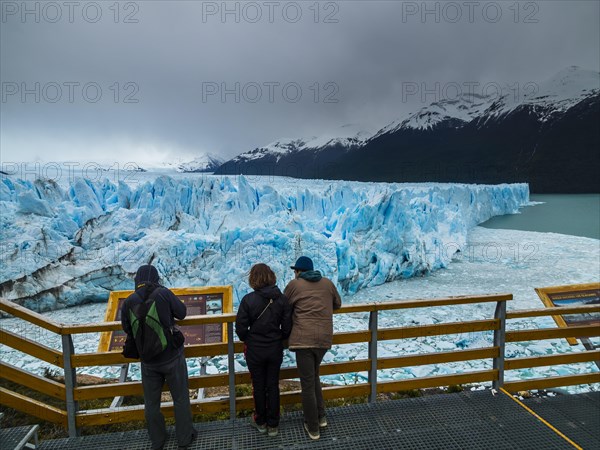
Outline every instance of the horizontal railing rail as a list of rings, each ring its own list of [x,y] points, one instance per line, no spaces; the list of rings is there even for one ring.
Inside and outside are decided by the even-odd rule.
[[[550,307],[527,310],[520,310],[507,312],[507,319],[513,319],[556,315],[589,313],[600,312],[600,304],[593,304],[591,305],[586,305],[567,307]]]
[[[600,327],[596,325],[582,325],[578,326],[559,327],[506,331],[506,342],[514,342],[582,337],[586,338],[600,336]],[[506,359],[504,367],[506,371],[539,367],[600,361],[600,350],[588,350],[588,351]],[[537,378],[531,378],[524,380],[508,381],[504,383],[504,389],[510,392],[516,392],[525,390],[555,388],[564,386],[600,383],[600,373],[589,373]],[[506,314],[508,320],[548,316],[557,316],[567,314],[579,314],[600,312],[600,304],[563,307],[551,307],[527,310],[511,311]]]
[[[3,379],[19,384],[28,388],[52,397],[62,400],[66,400],[66,393],[64,384],[59,383],[55,381],[38,375],[32,374],[26,371],[8,364],[4,362],[0,362],[0,371]]]
[[[587,384],[600,383],[600,373],[592,373],[588,374],[581,374],[561,376],[538,378],[534,378],[526,380],[505,382],[504,389],[510,392],[517,392],[526,390],[554,388],[559,387],[575,385],[582,385]]]
[[[22,306],[5,299],[0,299],[0,311],[1,311],[22,319],[28,322],[41,327],[42,328],[57,334],[60,334],[62,325],[55,322],[40,314]]]
[[[0,386],[0,394],[1,402],[3,405],[50,422],[56,423],[66,427],[67,425],[67,411],[63,410],[25,396],[4,388]]]
[[[64,362],[62,353],[54,349],[38,343],[34,341],[16,334],[7,330],[0,330],[0,343],[22,352],[30,355],[49,363],[58,367],[63,367]]]
[[[600,350],[594,350],[575,353],[566,353],[554,355],[547,355],[509,359],[505,360],[505,370],[509,370],[548,366],[552,366],[560,364],[570,364],[584,362],[590,362],[600,360]]]

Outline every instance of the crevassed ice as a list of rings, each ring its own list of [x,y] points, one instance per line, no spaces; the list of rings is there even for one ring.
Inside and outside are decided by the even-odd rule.
[[[468,230],[495,215],[514,213],[529,200],[528,185],[398,184],[269,178],[221,177],[204,175],[199,177],[175,178],[159,176],[135,187],[125,183],[77,178],[62,186],[51,180],[28,181],[3,177],[0,183],[0,201],[3,211],[0,226],[1,251],[3,262],[0,272],[0,294],[33,309],[43,311],[90,302],[105,301],[110,290],[132,288],[132,275],[140,264],[151,262],[157,266],[165,286],[176,287],[233,284],[237,301],[248,289],[246,278],[252,263],[263,262],[270,264],[278,276],[280,286],[291,279],[290,265],[301,253],[312,257],[317,268],[336,282],[341,291],[351,294],[363,288],[426,273],[446,266],[456,252],[464,248]]]
[[[542,308],[542,302],[534,291],[534,287],[595,282],[600,281],[600,240],[550,233],[487,229],[476,227],[469,232],[466,247],[446,269],[433,272],[424,277],[414,277],[360,290],[356,295],[344,295],[344,304],[393,301],[420,298],[434,298],[458,295],[473,295],[497,292],[511,292],[515,299],[507,303],[509,310]],[[493,316],[495,304],[474,304],[380,312],[379,327],[415,326],[436,323],[487,319]],[[378,357],[385,357],[485,347],[491,347],[493,340],[492,332],[475,332],[379,342]],[[491,368],[491,359],[380,370],[378,376],[379,381],[395,380],[487,369]],[[544,341],[511,342],[506,344],[506,358],[512,358],[585,351],[582,345],[570,346],[564,338]],[[542,378],[564,374],[590,373],[598,370],[593,362],[514,370],[505,372],[506,380],[530,378]],[[81,323],[102,321],[106,308],[104,304],[91,304],[68,309],[46,312],[46,316],[58,322]],[[0,320],[0,327],[57,349],[61,348],[60,336],[13,318]],[[41,375],[48,364],[6,347],[0,346],[3,361]],[[367,343],[347,345],[336,345],[326,355],[326,362],[368,359]],[[368,329],[368,313],[334,315],[335,331],[352,331]],[[507,330],[552,327],[556,326],[551,317],[507,320]],[[76,353],[96,352],[99,334],[79,334],[74,336]],[[323,376],[323,382],[341,385],[366,381],[366,372]],[[77,369],[83,373],[113,378],[118,376],[118,366],[112,367],[103,366]],[[227,370],[227,356],[208,359],[207,373],[215,374]],[[566,387],[569,392],[600,390],[600,384]],[[199,361],[190,358],[188,363],[190,374],[199,375]],[[236,356],[236,370],[246,370],[245,361],[242,354]],[[284,366],[294,365],[294,352],[285,352]],[[139,364],[134,364],[130,373],[132,379],[139,379]]]

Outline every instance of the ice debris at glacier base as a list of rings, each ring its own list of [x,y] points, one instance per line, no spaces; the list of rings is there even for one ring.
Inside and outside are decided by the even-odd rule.
[[[261,261],[270,264],[277,274],[280,287],[292,278],[290,264],[301,254],[311,255],[317,268],[334,280],[346,294],[397,279],[420,275],[447,265],[455,253],[465,247],[468,230],[494,216],[518,212],[518,208],[529,201],[528,184],[478,185],[428,183],[421,184],[373,183],[276,178],[204,177],[175,178],[161,176],[139,185],[76,178],[63,187],[50,180],[27,181],[3,176],[0,185],[0,229],[2,264],[0,271],[0,295],[36,310],[43,311],[107,299],[109,290],[132,289],[132,275],[140,264],[151,262],[157,266],[166,286],[175,287],[233,284],[236,301],[248,290],[246,279],[250,265]]]

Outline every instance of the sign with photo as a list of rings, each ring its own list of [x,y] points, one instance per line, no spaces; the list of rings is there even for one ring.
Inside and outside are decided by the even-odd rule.
[[[215,287],[195,287],[170,289],[187,307],[187,317],[201,315],[208,315],[229,313],[233,311],[232,286],[217,286]],[[206,324],[179,326],[185,337],[185,345],[216,343],[226,342],[226,330],[222,323]],[[105,322],[121,321],[121,308],[124,302],[134,291],[111,291],[105,315]],[[127,335],[121,330],[101,333],[98,352],[115,351],[121,351]]]
[[[568,307],[600,304],[600,283],[548,287],[534,289],[546,307]],[[562,327],[588,325],[600,325],[600,313],[596,312],[590,313],[566,314],[553,316],[556,323]],[[578,341],[574,338],[566,338],[571,345],[576,345]]]

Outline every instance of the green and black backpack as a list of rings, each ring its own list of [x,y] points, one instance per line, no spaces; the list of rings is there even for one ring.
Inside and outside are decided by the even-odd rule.
[[[168,343],[165,328],[161,322],[156,306],[156,295],[161,288],[156,288],[144,302],[129,307],[128,314],[134,340],[141,360],[146,361],[150,360],[164,351],[167,347]]]

